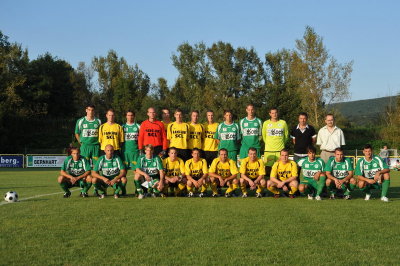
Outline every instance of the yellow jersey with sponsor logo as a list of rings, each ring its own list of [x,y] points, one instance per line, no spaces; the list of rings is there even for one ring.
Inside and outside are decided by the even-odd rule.
[[[199,159],[199,161],[195,162],[192,157],[192,159],[187,160],[185,163],[185,174],[190,176],[195,179],[198,179],[202,177],[203,175],[208,173],[208,169],[206,160],[204,159]]]
[[[235,175],[239,173],[235,162],[233,160],[229,159],[228,158],[226,162],[223,162],[219,159],[221,158],[215,158],[213,161],[209,170],[209,173],[214,173],[222,177],[223,178],[227,178],[233,175]]]
[[[297,166],[295,162],[291,160],[287,160],[289,161],[285,164],[279,161],[274,163],[272,167],[271,174],[270,176],[278,179],[282,181],[284,181],[292,177],[297,177],[298,175],[298,171]]]
[[[240,173],[243,174],[244,174],[251,179],[255,179],[259,177],[260,175],[264,175],[266,174],[265,170],[264,161],[263,163],[262,159],[258,159],[254,162],[251,162],[250,158],[248,157],[247,157],[241,161],[240,169]]]

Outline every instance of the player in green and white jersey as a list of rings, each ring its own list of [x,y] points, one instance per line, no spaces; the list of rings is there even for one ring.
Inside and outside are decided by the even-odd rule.
[[[63,197],[66,198],[70,197],[71,193],[69,189],[70,188],[78,185],[81,189],[80,197],[88,197],[88,191],[91,186],[92,179],[90,173],[91,168],[89,163],[84,157],[80,156],[80,152],[79,148],[71,148],[71,155],[66,158],[61,168],[60,175],[58,178],[58,182],[65,193],[64,193]]]
[[[143,192],[142,185],[148,188],[148,191],[153,195],[151,196],[156,197],[156,193],[160,193],[163,189],[164,179],[164,173],[163,166],[160,156],[154,156],[154,150],[153,145],[149,144],[144,146],[144,150],[145,154],[140,157],[136,166],[136,171],[134,179],[136,190],[138,194],[138,199],[143,199],[144,195]]]
[[[356,186],[356,181],[353,177],[354,168],[352,163],[350,159],[344,157],[343,149],[339,148],[335,148],[335,156],[330,158],[326,164],[324,169],[327,177],[326,184],[327,189],[331,199],[335,199],[335,195],[338,189],[344,191],[344,197],[346,200],[351,199],[351,191],[353,191]]]
[[[381,201],[388,202],[387,194],[390,184],[390,171],[388,166],[382,158],[378,156],[374,156],[371,145],[368,144],[364,146],[363,153],[364,157],[358,160],[357,163],[355,174],[358,178],[358,187],[366,193],[365,200],[369,200],[371,196],[371,189],[381,189]]]
[[[121,191],[122,187],[126,186],[127,179],[126,178],[126,173],[125,166],[119,156],[114,154],[114,149],[112,145],[108,144],[104,148],[105,155],[101,156],[97,162],[92,172],[92,182],[94,186],[99,192],[99,198],[102,199],[105,197],[107,187],[112,186],[114,190],[114,198],[119,198],[119,192]]]
[[[247,157],[249,148],[254,147],[257,151],[257,157],[261,159],[261,145],[260,141],[262,137],[262,122],[259,118],[255,117],[255,110],[254,105],[250,104],[246,106],[247,117],[241,119],[239,124],[240,128],[241,137],[242,137],[240,152],[240,158],[241,160]]]
[[[239,143],[241,137],[240,134],[240,130],[239,125],[233,122],[233,116],[231,110],[224,110],[224,117],[225,121],[219,124],[216,131],[214,138],[218,141],[218,150],[225,148],[228,152],[228,158],[236,162],[240,144]]]
[[[322,200],[320,195],[325,187],[326,177],[324,169],[325,167],[325,162],[320,158],[316,158],[316,148],[310,145],[307,149],[308,156],[300,159],[297,163],[300,168],[301,166],[301,171],[303,179],[300,183],[299,188],[300,194],[307,194],[309,200],[313,200],[311,199]]]
[[[81,145],[80,150],[82,156],[86,158],[88,161],[92,160],[92,164],[94,165],[96,161],[99,157],[100,152],[99,137],[99,128],[101,124],[100,119],[94,117],[95,109],[95,105],[88,105],[86,108],[86,116],[81,118],[76,122],[75,131],[75,136],[78,141]]]
[[[124,133],[124,137],[125,141],[122,147],[122,157],[123,161],[126,166],[126,169],[131,169],[135,170],[135,167],[140,153],[138,147],[138,140],[140,125],[134,122],[135,117],[135,113],[132,111],[126,111],[126,123],[122,125]]]

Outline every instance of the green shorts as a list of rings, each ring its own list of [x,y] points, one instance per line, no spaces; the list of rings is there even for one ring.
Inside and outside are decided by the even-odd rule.
[[[228,151],[228,158],[236,162],[237,162],[237,159],[238,151],[236,150],[232,151]]]
[[[280,155],[280,151],[265,151],[263,160],[266,166],[272,167],[275,162],[279,160]]]
[[[93,163],[98,160],[100,153],[100,145],[98,144],[86,144],[82,143],[80,149],[80,154],[88,160],[92,159],[93,160],[92,164]]]
[[[369,186],[370,189],[381,189],[381,185],[377,183],[371,184],[366,183],[366,186]]]
[[[312,178],[304,177],[304,179],[299,183],[302,184],[313,187],[313,188],[317,189],[317,182],[319,182],[313,179],[315,178]]]
[[[244,159],[244,158],[248,157],[248,151],[250,147],[251,149],[251,147],[244,145],[242,145],[240,149],[240,159]],[[261,158],[261,148],[254,147],[257,151],[257,157],[260,158]]]
[[[122,153],[122,158],[123,162],[127,168],[128,169],[136,169],[136,165],[139,158],[139,150],[133,152],[129,151],[130,152],[126,151]]]

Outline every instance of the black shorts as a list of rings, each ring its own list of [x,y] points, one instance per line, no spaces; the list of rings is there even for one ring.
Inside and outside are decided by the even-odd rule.
[[[204,151],[204,157],[203,157],[207,162],[208,166],[210,166],[213,160],[218,157],[218,151]]]

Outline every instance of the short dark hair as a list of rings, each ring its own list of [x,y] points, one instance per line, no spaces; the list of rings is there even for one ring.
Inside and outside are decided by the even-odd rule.
[[[340,147],[339,147],[335,149],[334,152],[338,151],[343,152],[345,151]]]
[[[87,108],[91,108],[95,109],[95,105],[91,104],[89,104],[85,107]]]
[[[193,110],[192,109],[191,114],[194,113],[200,114],[199,113],[199,111],[197,110]]]
[[[278,108],[276,107],[271,107],[269,110],[270,113],[273,109],[274,110],[278,111]]]
[[[127,109],[126,114],[131,113],[135,116],[136,115],[134,111],[130,110],[128,110]]]
[[[316,148],[315,147],[310,145],[310,146],[307,147],[307,152],[317,153],[316,152]]]
[[[193,154],[194,151],[198,151],[200,154],[200,149],[196,148],[193,148],[191,152]]]
[[[248,153],[249,151],[253,151],[257,152],[257,149],[253,147],[251,147],[248,149]]]
[[[224,151],[228,153],[228,150],[224,148],[221,148],[218,153],[219,155],[221,151]]]
[[[178,112],[183,113],[183,111],[179,108],[177,108],[174,112],[174,114]]]
[[[110,112],[116,113],[115,112],[113,108],[109,108],[108,110],[107,108],[106,115],[109,111]]]
[[[209,112],[214,113],[214,111],[210,109],[205,112],[207,113]]]
[[[308,114],[305,112],[301,112],[300,111],[299,116],[306,116],[304,117],[308,118]]]
[[[285,148],[281,150],[280,153],[281,155],[282,152],[286,152],[289,153],[289,150]]]
[[[160,109],[162,110],[166,110],[170,111],[169,108],[165,107],[164,107]]]
[[[331,113],[329,113],[325,115],[325,119],[327,116],[332,116],[334,119],[334,115]]]
[[[246,108],[250,106],[255,107],[254,104],[250,103],[246,105]]]
[[[364,149],[371,149],[372,151],[372,146],[369,144],[365,144],[363,148]]]
[[[231,110],[229,109],[225,109],[223,114],[226,115],[224,114],[229,113],[233,114]]]
[[[178,149],[174,147],[170,147],[169,149],[168,147],[168,153],[172,150],[178,151],[176,150]]]

